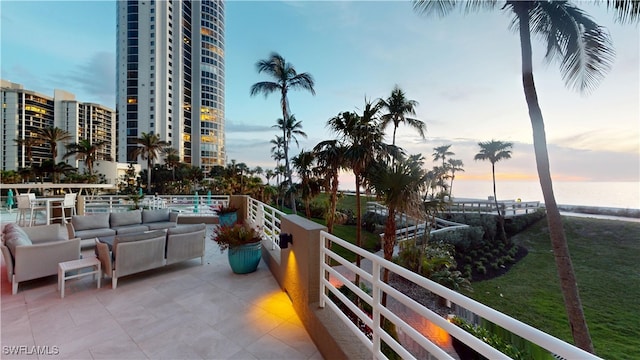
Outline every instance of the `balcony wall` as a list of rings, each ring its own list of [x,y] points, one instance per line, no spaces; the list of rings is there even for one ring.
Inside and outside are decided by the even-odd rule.
[[[296,215],[287,215],[281,219],[281,233],[292,234],[293,244],[289,244],[288,249],[272,248],[268,246],[263,246],[263,258],[281,287],[288,295],[298,316],[324,358],[331,359],[371,359],[371,352],[344,324],[332,311],[319,308],[320,274],[320,231],[326,231],[326,227]]]

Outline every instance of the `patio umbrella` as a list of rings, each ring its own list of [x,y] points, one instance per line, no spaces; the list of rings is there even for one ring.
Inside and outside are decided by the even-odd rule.
[[[207,205],[211,205],[212,200],[211,195],[211,190],[208,190],[207,195]]]
[[[194,213],[198,213],[198,208],[199,198],[198,193],[196,190],[194,197],[194,201],[195,205],[194,206]]]
[[[12,207],[14,205],[13,192],[11,189],[10,189],[9,188],[7,195],[6,205],[11,213]]]

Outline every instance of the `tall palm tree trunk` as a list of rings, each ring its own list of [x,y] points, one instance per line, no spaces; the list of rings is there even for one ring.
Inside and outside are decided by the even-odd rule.
[[[147,175],[147,193],[150,193],[151,189],[151,169],[152,163],[151,165],[151,160],[150,157],[147,161],[148,168]]]
[[[360,196],[361,196],[360,192],[360,188],[361,178],[359,173],[355,175],[356,197],[356,222],[357,220],[356,229],[356,245],[360,248],[362,248],[361,209]],[[361,265],[361,257],[358,253],[356,256],[356,265],[359,269]],[[360,284],[360,276],[356,272],[355,279],[355,283],[358,287]]]
[[[396,231],[395,208],[388,206],[387,211],[387,217],[385,226],[383,250],[384,254],[384,259],[390,261],[392,260],[395,243]],[[387,284],[389,283],[389,271],[386,267],[383,272],[383,282]],[[384,291],[381,301],[382,306],[386,307],[387,301],[387,293]]]
[[[505,244],[507,243],[507,239],[506,232],[504,226],[504,218],[502,213],[501,213],[499,204],[498,204],[496,187],[495,170],[495,164],[496,163],[492,162],[492,170],[493,184],[494,200],[496,208],[498,214],[498,218],[501,234],[502,239]]]
[[[522,77],[525,96],[529,110],[529,114],[532,126],[534,149],[536,157],[536,164],[545,205],[551,240],[566,310],[575,345],[588,352],[594,353],[594,349],[585,317],[577,285],[577,281],[571,259],[561,217],[555,199],[550,172],[543,117],[540,108],[535,87],[532,69],[532,56],[529,23],[529,15],[526,9],[516,7],[519,20],[519,30],[521,43],[522,65]]]
[[[283,130],[285,137],[285,142],[283,148],[284,148],[285,162],[285,166],[286,176],[288,179],[288,188],[290,197],[291,207],[293,214],[297,214],[295,199],[295,194],[291,190],[293,186],[292,177],[292,173],[290,167],[288,152],[288,141],[286,137],[286,127]]]
[[[289,139],[287,137],[287,129],[286,125],[288,122],[288,109],[287,94],[286,87],[283,86],[281,96],[281,103],[283,115],[283,136],[284,142],[283,147],[285,159],[285,175],[288,179],[289,183],[288,186],[288,190],[291,190],[292,186],[293,186],[291,169],[290,168],[288,152]],[[295,199],[295,195],[292,191],[288,191],[290,192],[290,197],[291,207],[293,214],[297,214]]]
[[[394,127],[392,141],[392,145],[396,146],[395,145],[396,135],[397,126],[398,128],[397,123],[396,125],[394,121]]]
[[[327,228],[329,233],[333,234],[333,230],[335,219],[335,215],[337,203],[337,196],[339,181],[338,174],[336,170],[332,175],[330,186],[331,186],[331,193],[329,207],[327,217]]]
[[[452,175],[452,176],[450,184],[449,195],[450,199],[453,199],[453,195],[452,197],[453,191],[452,193],[454,178],[455,180],[455,175]],[[493,192],[495,193],[495,191]],[[493,195],[495,196],[495,194]]]
[[[499,205],[497,199],[496,185],[495,172],[495,163],[492,162],[492,174],[493,186],[494,200],[497,212],[499,217],[501,217],[501,214]]]

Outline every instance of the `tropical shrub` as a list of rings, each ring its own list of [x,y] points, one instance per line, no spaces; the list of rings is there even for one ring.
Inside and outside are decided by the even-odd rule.
[[[431,235],[431,242],[441,242],[450,244],[455,247],[456,252],[467,252],[468,250],[480,247],[483,243],[483,238],[484,232],[482,227],[478,226],[472,226],[464,228],[460,228],[449,231],[438,232]]]
[[[452,323],[458,326],[469,333],[480,339],[492,347],[506,355],[511,359],[522,360],[531,358],[531,355],[517,348],[503,339],[502,337],[497,334],[492,332],[481,326],[473,325],[461,318],[456,316],[452,319]],[[474,352],[473,350],[467,347],[464,358],[469,359],[483,359],[485,358],[478,354],[470,354],[469,351]],[[458,352],[461,347],[459,342],[457,345],[454,340],[454,347]],[[463,344],[465,348],[467,346]]]
[[[457,270],[457,265],[453,255],[454,251],[452,245],[440,242],[436,243],[432,243],[425,246],[415,245],[414,241],[406,241],[407,244],[402,246],[398,255],[392,260],[396,263],[450,289],[457,291],[463,289],[468,291],[472,291],[471,285],[468,279],[463,276],[461,271]]]

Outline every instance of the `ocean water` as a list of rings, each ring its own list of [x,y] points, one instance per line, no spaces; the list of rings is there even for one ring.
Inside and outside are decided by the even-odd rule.
[[[561,205],[576,205],[634,209],[640,209],[640,182],[577,182],[555,181],[553,186],[556,202]],[[496,183],[497,200],[514,200],[519,198],[523,201],[537,201],[544,202],[539,182],[517,181],[498,181]],[[485,199],[493,194],[492,181],[469,181],[461,180],[453,182],[453,197]]]

